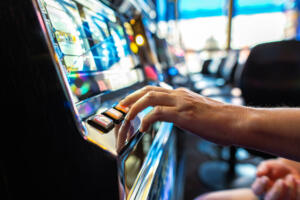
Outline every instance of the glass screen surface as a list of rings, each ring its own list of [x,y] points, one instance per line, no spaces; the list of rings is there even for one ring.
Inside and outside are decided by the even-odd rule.
[[[47,11],[50,22],[52,26],[52,32],[58,45],[56,51],[63,62],[68,72],[77,71],[83,71],[96,70],[96,67],[90,47],[85,33],[77,6],[74,2],[65,0],[64,1],[44,0],[44,4]]]
[[[39,0],[39,4],[49,33],[51,37],[53,46],[57,56],[63,66],[68,78],[75,102],[88,98],[105,91],[114,91],[132,85],[140,80],[140,73],[133,69],[136,64],[129,49],[127,37],[123,28],[122,23],[116,12],[98,1],[92,0]],[[116,83],[116,75],[118,72],[118,80]]]

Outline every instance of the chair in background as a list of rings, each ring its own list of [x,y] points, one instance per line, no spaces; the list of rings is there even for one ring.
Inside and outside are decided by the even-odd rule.
[[[224,147],[216,144],[201,140],[197,148],[209,158],[209,161],[202,163],[198,169],[198,174],[202,182],[211,188],[217,190],[227,188],[233,188],[237,185],[247,187],[251,183],[255,173],[256,165],[259,161],[250,157],[247,151],[242,148],[237,148],[233,146],[229,147]],[[231,90],[236,86],[237,80],[234,79],[238,68],[243,67],[238,64],[239,51],[232,50],[227,53],[227,57],[223,66],[219,71],[221,78],[223,78],[226,84],[222,85],[218,87],[215,85],[211,87],[204,89],[201,94],[226,103],[241,105],[244,103],[242,97],[232,95]]]
[[[261,106],[300,106],[300,42],[295,40],[287,40],[285,41],[266,43],[255,46],[252,50],[245,64],[241,77],[240,85],[246,105]]]
[[[249,56],[245,64],[242,69],[241,76],[236,84],[240,86],[245,105],[252,106],[263,106],[267,107],[286,106],[300,106],[300,42],[293,40],[285,41],[266,43],[255,46],[251,51]],[[221,156],[213,163],[204,163],[199,169],[200,178],[211,187],[214,189],[225,189],[234,188],[252,183],[246,180],[240,182],[236,180],[240,177],[236,170],[238,165],[242,163],[246,164],[249,160],[249,158],[253,158],[251,162],[256,163],[263,159],[273,158],[274,156],[248,149],[243,149],[251,156],[246,159],[240,160],[236,157],[238,149],[234,147],[230,147],[227,151],[229,156],[225,160]],[[248,168],[241,169],[245,172]],[[209,178],[207,174],[212,174]],[[213,176],[216,180],[211,180]],[[224,151],[224,147],[222,151],[218,150],[218,152]]]
[[[205,75],[209,75],[210,74],[209,70],[209,66],[213,60],[211,59],[207,59],[203,61],[201,73]]]
[[[242,72],[240,82],[240,86],[244,100],[246,105],[258,107],[270,107],[293,106],[300,106],[300,42],[295,40],[284,40],[286,41],[273,42],[261,44],[256,46],[252,49]],[[272,158],[274,156],[252,150],[248,150],[251,154],[260,156],[264,158]]]
[[[210,97],[227,97],[240,96],[238,95],[232,95],[232,91],[236,86],[238,82],[236,79],[236,73],[240,67],[242,67],[238,61],[239,59],[239,51],[237,50],[232,50],[227,53],[227,56],[222,67],[218,69],[218,76],[223,79],[224,84],[220,85],[219,86],[216,82],[215,84],[203,89],[200,93],[202,95]]]
[[[195,92],[200,93],[204,90],[208,89],[209,88],[218,88],[222,87],[230,82],[232,77],[230,76],[231,72],[236,69],[235,68],[237,63],[238,55],[238,51],[232,50],[225,53],[225,56],[217,57],[212,58],[208,65],[205,68],[203,65],[202,71],[203,77],[199,80],[195,81],[193,89]]]

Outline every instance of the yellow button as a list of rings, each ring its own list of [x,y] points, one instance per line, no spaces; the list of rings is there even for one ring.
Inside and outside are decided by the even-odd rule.
[[[116,107],[115,105],[115,109],[116,109],[120,111],[125,114],[127,114],[129,110],[129,108],[121,105],[117,105]]]

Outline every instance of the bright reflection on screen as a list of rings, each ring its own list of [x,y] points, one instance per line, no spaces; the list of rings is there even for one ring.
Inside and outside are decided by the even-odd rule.
[[[83,29],[82,24],[78,10],[76,4],[70,1],[61,1],[45,0],[46,7],[48,14],[56,40],[59,46],[60,47],[56,49],[63,61],[68,72],[69,71],[77,71],[92,70],[96,70],[96,66],[92,55],[90,49],[85,33]]]
[[[52,43],[54,49],[59,60],[62,64],[68,78],[70,88],[74,94],[73,99],[76,102],[80,101],[106,91],[114,91],[134,84],[143,80],[140,72],[134,69],[135,63],[129,48],[127,36],[121,24],[123,23],[117,15],[117,13],[110,8],[96,0],[38,0]]]
[[[106,7],[97,8],[92,10],[88,7],[100,5],[99,2],[83,1],[78,1],[82,3],[68,0],[40,0],[42,1],[48,16],[53,35],[58,45],[56,51],[64,64],[68,72],[104,71],[109,69],[122,67],[131,68],[134,66],[132,58],[129,55],[129,50],[123,29],[113,11]]]

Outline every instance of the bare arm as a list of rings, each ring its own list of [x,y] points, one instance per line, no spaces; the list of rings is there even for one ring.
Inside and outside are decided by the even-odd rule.
[[[245,120],[244,118],[245,123],[248,127],[244,132],[242,126],[240,131],[241,135],[240,140],[240,145],[251,148],[253,148],[287,158],[295,160],[300,161],[300,108],[287,108],[265,109],[260,109],[248,108],[248,110]]]
[[[171,90],[150,86],[148,86],[130,95],[119,103],[125,106],[130,106],[130,110],[125,120],[130,120],[134,118],[136,114],[149,106],[155,107],[143,120],[141,130],[146,130],[150,125],[156,121],[164,121],[173,122],[176,126],[180,127],[211,141],[225,145],[235,145],[254,149],[295,160],[300,161],[300,108],[264,109],[230,105],[219,102],[192,92],[186,89],[181,89]]]

